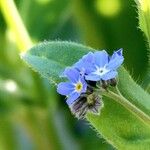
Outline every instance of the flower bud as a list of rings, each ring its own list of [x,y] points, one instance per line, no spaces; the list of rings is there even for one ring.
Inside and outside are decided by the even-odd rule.
[[[112,86],[116,86],[117,85],[117,81],[114,77],[113,79],[110,79],[109,84]]]
[[[97,95],[98,94],[93,93],[87,96],[83,95],[83,96],[81,95],[70,108],[72,113],[79,119],[84,119],[86,114],[88,113],[86,112],[91,112],[95,114],[99,115],[100,111],[100,110],[103,106],[102,98]]]

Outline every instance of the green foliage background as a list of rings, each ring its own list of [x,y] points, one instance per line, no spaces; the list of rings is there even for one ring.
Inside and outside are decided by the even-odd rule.
[[[17,47],[17,42],[12,32],[7,25],[2,14],[0,14],[0,149],[5,150],[31,150],[35,149],[44,150],[82,150],[87,149],[100,150],[111,150],[115,149],[99,135],[96,135],[96,132],[90,128],[87,122],[83,121],[79,121],[72,116],[67,106],[64,102],[64,97],[61,97],[56,94],[54,86],[50,85],[48,80],[41,77],[36,73],[30,70],[20,59],[19,54],[19,50]],[[147,78],[148,62],[148,58],[145,39],[142,32],[138,28],[137,10],[135,2],[131,0],[51,0],[16,0],[15,3],[32,40],[36,43],[40,41],[63,40],[75,41],[92,47],[96,49],[106,49],[110,54],[113,51],[122,47],[124,50],[125,61],[124,66],[130,73],[135,80],[140,84]],[[15,82],[17,89],[13,92],[9,91],[6,85],[11,82]],[[114,2],[110,5],[111,1]]]

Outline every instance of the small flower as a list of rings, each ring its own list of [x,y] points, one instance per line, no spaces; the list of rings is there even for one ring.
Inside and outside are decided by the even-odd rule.
[[[67,82],[63,82],[59,83],[57,88],[57,92],[62,95],[66,95],[68,97],[66,102],[67,102],[68,105],[70,105],[74,103],[79,97],[82,94],[80,93],[85,93],[87,89],[87,85],[84,79],[80,74],[75,68],[68,68],[65,72],[66,77],[70,80]]]
[[[117,72],[118,67],[122,64],[124,59],[122,55],[122,49],[121,49],[117,51],[110,57],[109,56],[105,50],[96,52],[94,54],[94,63],[92,67],[90,69],[90,73],[87,75],[85,75],[86,80],[94,81],[98,81],[103,80],[105,81],[116,77],[118,73]]]
[[[107,91],[108,86],[112,86],[112,87],[117,85],[116,75],[118,75],[117,70],[123,62],[124,58],[122,55],[122,49],[118,49],[120,50],[114,52],[112,56],[109,56],[107,52],[105,50],[101,51],[94,52],[90,52],[82,57],[80,60],[71,67],[67,67],[61,76],[61,77],[65,77],[69,79],[69,81],[67,82],[62,82],[58,84],[57,91],[59,94],[67,96],[67,101],[66,101],[70,108],[72,113],[79,119],[83,119],[87,113],[87,112],[91,112],[99,116],[100,112],[100,111],[103,106],[102,97],[98,95],[97,94],[97,90],[101,91],[105,90]],[[103,90],[100,89],[102,88]]]
[[[83,56],[78,62],[74,64],[74,67],[78,69],[80,71],[81,75],[89,74],[90,70],[91,66],[92,67],[94,60],[94,54],[91,52],[89,52],[89,53]]]
[[[88,113],[86,112],[91,112],[97,115],[101,114],[100,113],[100,110],[103,106],[102,98],[97,95],[94,93],[91,94],[87,96],[81,95],[74,104],[70,106],[71,112],[79,119],[84,119],[86,114]]]
[[[73,67],[74,68],[75,68],[79,71],[82,76],[84,76],[84,75],[89,73],[90,70],[89,69],[91,68],[94,61],[94,57],[92,56],[94,56],[92,52],[89,52],[89,53],[85,55],[77,62],[73,65]],[[66,72],[69,70],[67,69],[73,68],[71,67],[67,67],[64,71],[60,76],[61,77],[66,77]]]

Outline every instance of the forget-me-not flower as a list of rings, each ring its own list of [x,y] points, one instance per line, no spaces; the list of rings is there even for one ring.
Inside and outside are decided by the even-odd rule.
[[[73,65],[73,66],[79,70],[81,74],[82,75],[89,74],[93,64],[94,60],[94,56],[93,52],[89,52],[89,53],[83,56],[78,62]]]
[[[82,93],[85,93],[87,89],[87,85],[85,80],[84,80],[83,76],[81,76],[79,71],[78,71],[74,68],[69,68],[65,70],[65,73],[66,77],[70,80],[67,82],[62,82],[58,84],[57,91],[59,94],[64,95],[68,97],[66,102],[69,106],[75,102],[79,97]]]
[[[124,59],[122,55],[122,49],[119,50],[115,52],[114,53],[110,58],[108,54],[105,50],[101,51],[98,51],[94,53],[94,63],[92,67],[91,67],[89,72],[90,72],[89,74],[85,76],[86,80],[95,81],[104,80],[108,80],[116,77],[118,73],[117,72],[118,67],[122,64]]]
[[[67,101],[66,101],[70,108],[72,113],[79,119],[84,118],[88,111],[99,115],[100,111],[103,106],[102,97],[99,97],[95,91],[97,81],[100,81],[100,86],[105,89],[109,86],[116,86],[116,82],[117,83],[115,78],[117,74],[117,70],[123,62],[124,58],[122,55],[122,49],[118,49],[120,50],[114,52],[112,56],[109,56],[107,52],[104,50],[102,51],[90,52],[82,57],[80,60],[71,67],[67,67],[63,73],[62,72],[61,77],[65,77],[69,79],[69,81],[67,82],[62,82],[58,84],[57,91],[59,94],[67,96]]]

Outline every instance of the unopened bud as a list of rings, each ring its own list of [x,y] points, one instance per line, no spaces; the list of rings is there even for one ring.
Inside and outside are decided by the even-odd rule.
[[[114,77],[113,79],[110,79],[110,85],[112,86],[116,86],[117,85],[117,81]]]
[[[88,111],[98,115],[100,112],[100,110],[103,106],[102,98],[97,95],[98,94],[93,93],[87,96],[86,97],[81,95],[70,108],[72,113],[79,119],[84,119],[86,114],[87,114]]]

